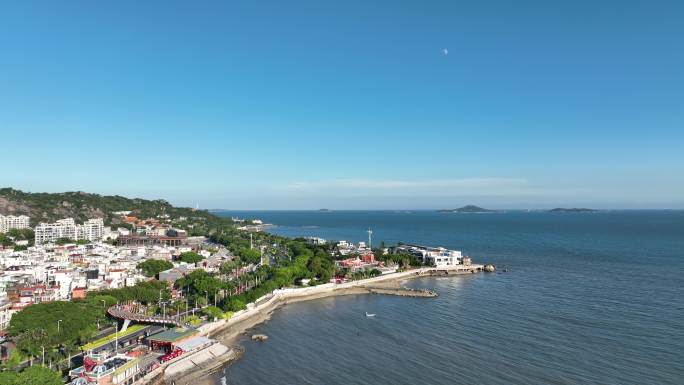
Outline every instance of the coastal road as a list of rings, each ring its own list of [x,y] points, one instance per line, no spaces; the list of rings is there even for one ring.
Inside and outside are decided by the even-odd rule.
[[[158,333],[166,329],[164,326],[156,325],[149,325],[144,328],[136,332],[108,343],[93,349],[93,353],[100,353],[106,351],[112,353],[118,350],[119,353],[124,353],[131,350],[138,345],[138,338],[142,336],[147,336]],[[71,357],[71,361],[72,367],[77,367],[83,365],[83,352]],[[118,349],[115,347],[118,342]]]

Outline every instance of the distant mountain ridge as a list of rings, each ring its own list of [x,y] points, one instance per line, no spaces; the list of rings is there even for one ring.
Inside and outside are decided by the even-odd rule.
[[[550,210],[549,211],[549,212],[568,213],[579,213],[596,212],[600,210],[585,208],[555,208]]]
[[[214,216],[205,211],[174,207],[168,202],[164,200],[149,200],[137,198],[128,198],[120,196],[105,196],[83,192],[45,193],[33,193],[25,192],[11,188],[0,188],[0,214],[9,215],[26,215],[30,217],[32,225],[42,222],[50,222],[65,218],[74,218],[78,223],[90,218],[103,218],[106,224],[118,224],[122,222],[120,216],[112,213],[119,211],[131,211],[131,214],[141,218],[155,217],[159,215],[166,214],[172,217],[199,217],[214,218]]]
[[[460,208],[454,209],[446,209],[438,210],[438,212],[451,213],[490,213],[497,212],[497,210],[492,210],[473,205],[467,205]]]

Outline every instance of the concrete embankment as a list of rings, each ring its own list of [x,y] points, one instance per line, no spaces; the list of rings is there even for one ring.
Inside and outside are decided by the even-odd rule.
[[[366,287],[369,293],[376,294],[380,294],[400,296],[411,297],[437,297],[437,293],[433,291],[427,290],[419,290],[404,288],[372,287]]]
[[[174,383],[177,385],[191,384],[193,379],[204,376],[219,368],[228,362],[239,358],[243,353],[243,349],[229,348],[220,343],[216,343],[183,359],[168,366],[164,372],[163,378],[166,384]]]
[[[236,347],[228,347],[218,342],[214,341],[213,343],[203,347],[165,363],[137,381],[135,385],[157,385],[174,384],[178,385],[191,384],[193,380],[205,376],[229,362],[240,358],[244,352],[242,348]]]

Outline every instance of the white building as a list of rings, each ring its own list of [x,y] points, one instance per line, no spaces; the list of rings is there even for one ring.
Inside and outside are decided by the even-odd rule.
[[[0,214],[0,233],[4,233],[12,229],[22,229],[29,228],[29,224],[30,218],[24,215],[17,216],[9,215],[5,216]]]
[[[461,251],[450,250],[443,248],[438,248],[438,250],[431,251],[426,255],[426,259],[430,261],[437,267],[453,266],[461,264],[463,257]]]
[[[308,241],[307,242],[313,245],[323,245],[327,243],[328,242],[324,239],[319,237],[315,237],[311,236],[312,237],[306,237],[304,238]]]
[[[99,218],[87,220],[79,229],[83,230],[82,236],[77,235],[77,239],[85,239],[89,241],[93,241],[102,240],[104,233],[104,228],[103,219]]]
[[[12,315],[11,310],[12,304],[3,300],[0,300],[0,331],[7,329],[9,327],[9,323]]]
[[[35,243],[38,244],[53,242],[61,238],[65,238],[73,240],[81,240],[96,241],[102,239],[104,232],[104,226],[102,218],[89,219],[82,225],[75,224],[73,218],[68,218],[60,220],[55,223],[41,223],[34,229],[35,235]]]
[[[337,243],[336,248],[336,249],[339,254],[344,256],[356,252],[356,246],[352,243],[346,241],[346,240],[342,240]]]
[[[461,251],[455,250],[451,250],[441,247],[429,247],[413,245],[402,245],[397,247],[397,251],[411,254],[421,258],[423,262],[433,264],[437,267],[443,267],[463,264],[463,256]]]

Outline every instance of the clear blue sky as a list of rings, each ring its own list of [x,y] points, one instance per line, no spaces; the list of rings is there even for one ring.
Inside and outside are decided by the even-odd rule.
[[[498,208],[569,206],[653,208],[684,206],[684,1],[473,1],[248,1],[13,1],[0,4],[0,184],[34,192],[75,190],[165,199],[177,204],[238,209],[363,208],[441,208],[473,203]]]

